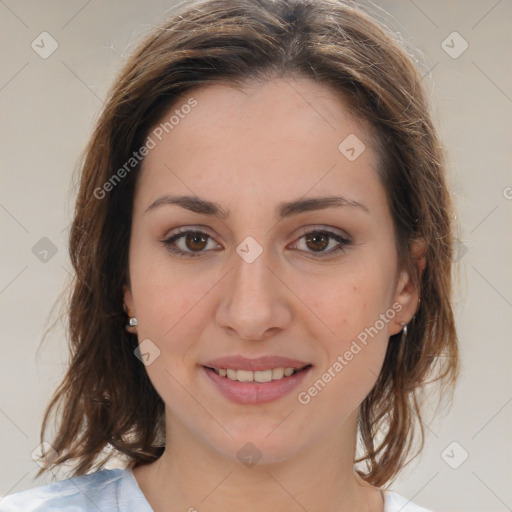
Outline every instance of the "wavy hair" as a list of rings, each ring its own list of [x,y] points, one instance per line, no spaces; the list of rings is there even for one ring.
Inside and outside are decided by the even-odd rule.
[[[378,173],[387,194],[394,224],[400,268],[408,270],[422,298],[406,339],[400,333],[391,336],[381,373],[359,410],[358,439],[364,453],[353,462],[366,464],[358,473],[368,483],[380,487],[392,480],[406,463],[418,431],[422,440],[416,455],[424,448],[423,393],[427,382],[435,382],[444,396],[452,396],[459,370],[458,343],[451,301],[455,211],[447,182],[445,157],[432,120],[428,98],[418,69],[401,41],[361,9],[337,0],[204,0],[183,3],[160,28],[152,31],[132,53],[111,88],[81,162],[80,184],[70,236],[69,253],[75,273],[67,310],[70,365],[47,408],[40,433],[43,441],[53,419],[57,420],[52,446],[57,452],[53,465],[73,464],[73,476],[101,468],[114,455],[122,454],[133,468],[156,460],[164,452],[164,405],[134,353],[138,339],[124,330],[127,318],[123,310],[123,285],[129,282],[128,259],[134,189],[140,167],[140,161],[105,193],[105,185],[145,142],[150,131],[185,92],[214,83],[242,86],[252,80],[264,81],[277,77],[305,77],[330,87],[346,102],[354,116],[370,123],[379,157]],[[426,241],[426,267],[421,275],[410,253],[414,240]]]

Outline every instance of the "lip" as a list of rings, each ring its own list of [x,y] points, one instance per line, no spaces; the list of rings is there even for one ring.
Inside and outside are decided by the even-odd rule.
[[[307,366],[308,367],[288,377],[266,383],[234,381],[226,377],[222,377],[209,367],[203,366],[201,368],[202,372],[209,378],[224,397],[237,404],[253,405],[262,404],[274,401],[287,395],[299,386],[312,368],[312,364]],[[280,357],[280,364],[285,360]],[[288,362],[293,361],[288,358]],[[292,365],[286,367],[292,367]]]
[[[230,369],[241,370],[260,371],[277,368],[302,368],[312,363],[289,358],[272,355],[263,356],[253,359],[248,358],[238,355],[233,355],[219,358],[202,363],[202,366],[219,369]]]

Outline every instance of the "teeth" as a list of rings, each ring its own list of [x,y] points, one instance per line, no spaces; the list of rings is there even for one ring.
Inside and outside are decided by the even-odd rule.
[[[272,380],[277,380],[283,378],[285,372],[284,368],[276,368],[272,370]]]
[[[216,373],[222,377],[226,377],[231,380],[237,380],[241,382],[256,382],[263,383],[270,382],[274,380],[279,380],[285,377],[288,377],[294,374],[298,369],[288,367],[290,368],[277,368],[260,371],[239,370],[231,369],[213,369]]]

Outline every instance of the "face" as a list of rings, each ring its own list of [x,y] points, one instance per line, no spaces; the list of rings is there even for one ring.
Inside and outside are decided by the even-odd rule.
[[[417,297],[407,273],[399,271],[393,224],[385,191],[377,173],[377,161],[367,126],[355,119],[333,91],[306,79],[278,79],[239,90],[225,85],[213,85],[193,90],[162,117],[164,123],[178,109],[170,129],[151,132],[155,145],[147,155],[136,188],[129,256],[130,284],[125,287],[125,304],[138,321],[137,333],[142,352],[146,354],[146,371],[166,406],[167,430],[200,443],[213,453],[235,460],[240,449],[250,441],[265,462],[287,460],[327,438],[335,439],[355,425],[358,407],[373,387],[381,368],[390,335],[401,331],[400,322],[408,322],[416,309]]]

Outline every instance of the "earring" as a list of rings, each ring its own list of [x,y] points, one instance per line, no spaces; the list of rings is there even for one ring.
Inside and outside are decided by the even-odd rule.
[[[403,328],[402,331],[402,335],[401,340],[402,342],[406,340],[407,336],[407,326],[405,322],[400,322],[400,324]]]
[[[135,316],[130,316],[128,322],[125,327],[126,331],[132,334],[136,334],[137,332],[137,330],[136,329],[138,324]]]
[[[127,314],[129,317],[128,322],[125,326],[126,331],[133,334],[136,334],[137,332],[136,328],[138,324],[137,320],[135,316],[131,316],[131,312],[129,312],[127,306],[126,308],[126,304],[123,303],[123,309]]]

